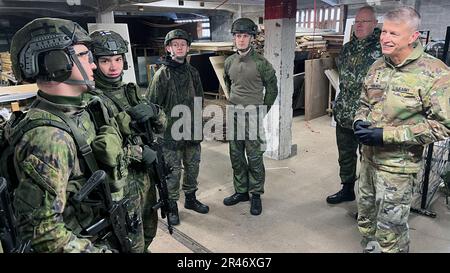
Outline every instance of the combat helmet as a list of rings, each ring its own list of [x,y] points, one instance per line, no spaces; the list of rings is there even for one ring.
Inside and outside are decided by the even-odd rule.
[[[91,40],[92,38],[91,50],[93,54],[96,61],[97,62],[99,56],[105,56],[122,55],[124,63],[124,70],[128,70],[128,65],[125,54],[128,52],[128,41],[122,38],[120,34],[111,30],[96,30],[90,34]],[[98,68],[97,71],[101,69]]]
[[[235,20],[232,25],[231,28],[231,32],[232,34],[239,33],[247,33],[254,36],[257,34],[257,30],[258,28],[257,26],[251,19],[247,18],[240,18],[236,20]]]
[[[187,41],[189,47],[192,41],[190,35],[185,31],[180,29],[176,29],[167,33],[167,34],[165,37],[164,46],[168,46],[171,40],[176,39],[183,39]]]
[[[88,34],[80,25],[73,21],[57,18],[38,18],[28,23],[13,36],[10,49],[13,73],[18,81],[36,82],[37,78],[47,81],[55,81],[78,85],[83,84],[93,89],[94,83],[90,81],[75,52],[73,45],[78,44],[84,44],[88,47],[91,40]],[[69,79],[74,64],[78,67],[83,77],[83,81],[73,80]],[[90,61],[93,61],[90,54]]]

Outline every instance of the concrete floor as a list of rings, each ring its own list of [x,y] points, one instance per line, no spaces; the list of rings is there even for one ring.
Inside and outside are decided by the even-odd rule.
[[[219,252],[224,253],[233,252],[361,252],[360,237],[353,215],[357,212],[356,201],[332,206],[325,202],[325,197],[340,190],[334,128],[330,126],[330,117],[326,116],[305,123],[304,116],[294,117],[293,126],[293,144],[297,145],[298,155],[285,160],[277,161],[265,158],[266,174],[265,194],[262,196],[263,212],[260,216],[252,216],[249,211],[250,203],[246,202],[230,207],[223,206],[223,199],[234,192],[232,181],[232,171],[228,153],[228,143],[205,141],[202,145],[202,160],[200,169],[198,198],[210,206],[210,213],[202,215],[183,208],[184,199],[180,199],[179,204],[181,224],[177,226],[173,237],[169,235],[164,224],[166,220],[161,220],[157,236],[149,249],[153,252]],[[441,195],[430,208],[437,213],[437,218],[430,218],[411,213],[409,222],[411,241],[410,252],[450,252],[450,211],[445,204],[445,199]]]

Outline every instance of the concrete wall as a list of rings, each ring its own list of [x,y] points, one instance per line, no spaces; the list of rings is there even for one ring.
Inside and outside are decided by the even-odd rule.
[[[230,34],[231,27],[233,20],[233,13],[226,11],[215,11],[215,13],[210,15],[209,14],[210,22],[211,40],[214,41],[231,41],[232,37],[231,32]]]
[[[210,18],[211,30],[211,41],[231,41],[232,37],[230,32],[233,21],[239,18],[238,12],[233,13],[228,11],[219,10],[209,14]],[[249,19],[253,20],[257,25],[259,21],[259,17],[264,17],[264,7],[258,9],[256,8],[243,9],[241,13],[242,17],[251,18]]]
[[[422,21],[421,30],[430,30],[431,39],[436,40],[441,40],[445,39],[446,32],[447,26],[450,26],[450,19],[449,15],[450,9],[450,2],[447,0],[422,0],[420,2],[419,11],[422,17]]]

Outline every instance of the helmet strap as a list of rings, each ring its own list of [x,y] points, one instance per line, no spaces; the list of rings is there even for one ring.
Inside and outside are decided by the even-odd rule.
[[[68,52],[71,59],[75,64],[79,70],[83,78],[83,80],[74,80],[69,78],[63,82],[66,83],[70,85],[85,85],[88,89],[88,91],[91,91],[95,89],[95,83],[94,81],[90,81],[88,76],[86,72],[80,62],[77,56],[73,47],[74,46],[71,46],[67,47]]]
[[[187,53],[183,56],[176,56],[174,53],[170,52],[170,56],[172,60],[180,63],[184,63],[187,55]]]

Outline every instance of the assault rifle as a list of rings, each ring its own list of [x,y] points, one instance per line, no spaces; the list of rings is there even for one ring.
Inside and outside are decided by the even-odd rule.
[[[131,241],[128,236],[129,219],[126,207],[129,201],[126,197],[119,201],[112,201],[111,194],[108,182],[106,178],[106,173],[102,170],[96,170],[91,176],[86,183],[73,197],[76,202],[80,202],[84,201],[89,202],[93,201],[88,199],[92,192],[98,195],[105,207],[106,214],[103,218],[87,228],[84,231],[87,235],[96,236],[103,240],[112,241],[113,246],[118,248],[119,252],[124,253],[129,253],[131,250]]]
[[[154,210],[160,209],[160,214],[163,219],[167,217],[167,222],[169,233],[172,234],[173,232],[173,228],[169,220],[168,214],[173,210],[169,203],[169,200],[167,184],[167,176],[170,172],[170,171],[165,162],[160,143],[157,143],[157,140],[154,136],[150,119],[144,123],[144,127],[145,133],[144,132],[145,143],[153,150],[157,153],[156,159],[152,164],[151,170],[149,170],[155,182],[159,195],[159,199],[156,205],[152,206]]]

